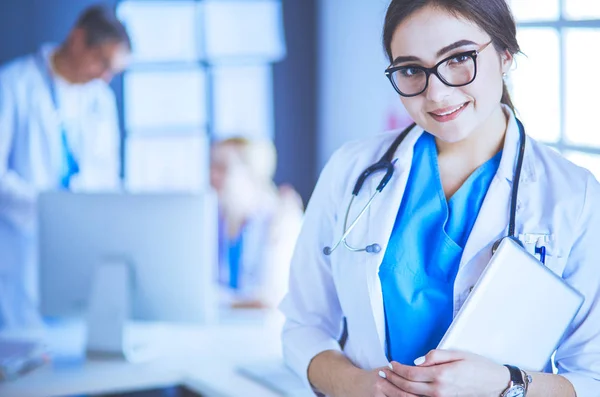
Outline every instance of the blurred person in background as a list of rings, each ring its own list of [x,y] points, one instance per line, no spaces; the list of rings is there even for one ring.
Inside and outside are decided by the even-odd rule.
[[[223,287],[226,303],[234,308],[274,308],[283,297],[287,289],[290,259],[300,227],[303,210],[302,200],[295,190],[289,185],[278,187],[274,184],[273,179],[276,167],[276,150],[270,141],[257,141],[240,138],[231,138],[215,143],[212,148],[210,176],[211,184],[217,193],[219,202],[219,282]]]
[[[130,40],[123,25],[117,19],[112,9],[94,5],[83,12],[61,46],[45,45],[36,53],[15,60],[0,67],[0,253],[0,328],[31,326],[41,325],[38,307],[36,249],[36,197],[40,191],[62,189],[111,189],[119,185],[119,130],[115,96],[108,84],[114,75],[121,72],[127,64],[131,48]]]

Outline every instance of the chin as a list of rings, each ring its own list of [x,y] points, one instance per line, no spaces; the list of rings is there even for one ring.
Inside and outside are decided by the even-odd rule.
[[[429,132],[440,140],[449,144],[456,143],[464,140],[470,135],[470,131],[463,129],[438,129],[430,131]]]
[[[426,131],[427,131],[442,141],[450,144],[459,142],[469,137],[474,129],[474,123],[466,118],[462,120],[456,120],[451,122],[441,123],[431,119],[427,115],[428,119]]]

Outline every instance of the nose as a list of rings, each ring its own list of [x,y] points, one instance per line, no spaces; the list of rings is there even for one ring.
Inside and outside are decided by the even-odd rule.
[[[437,75],[431,74],[429,77],[429,82],[428,87],[426,91],[426,95],[427,99],[433,102],[443,102],[446,97],[450,96],[453,88],[443,83]]]

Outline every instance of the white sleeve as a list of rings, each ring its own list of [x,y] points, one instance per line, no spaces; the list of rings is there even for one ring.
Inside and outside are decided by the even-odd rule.
[[[288,200],[278,197],[277,209],[274,214],[269,226],[268,237],[270,243],[268,253],[265,259],[264,285],[268,288],[263,288],[262,299],[271,307],[275,307],[281,302],[287,291],[287,285],[289,278],[291,261],[296,242],[298,238],[302,223],[303,212],[301,207]]]
[[[597,397],[600,389],[600,263],[597,252],[598,239],[600,235],[600,184],[589,174],[580,222],[581,227],[573,247],[569,255],[567,264],[563,276],[564,280],[584,295],[585,301],[568,330],[557,350],[555,358],[558,373],[567,378],[573,385],[578,397]]]
[[[13,142],[18,132],[18,114],[16,106],[16,99],[11,85],[6,83],[4,75],[0,79],[0,215],[22,230],[32,231],[35,219],[36,209],[36,191],[33,185],[24,180],[9,167],[14,148]]]
[[[340,161],[343,157],[338,150],[333,156],[326,166],[321,175],[308,205],[304,220],[292,259],[288,293],[281,304],[280,309],[286,318],[282,336],[284,358],[288,366],[303,379],[306,385],[310,387],[307,372],[311,360],[318,354],[327,350],[341,351],[338,341],[342,330],[342,312],[333,279],[329,257],[323,254],[323,246],[332,244],[337,236],[334,232],[337,208],[342,198],[336,196],[336,192],[342,191],[334,186],[340,184],[342,176],[339,171],[343,165]]]

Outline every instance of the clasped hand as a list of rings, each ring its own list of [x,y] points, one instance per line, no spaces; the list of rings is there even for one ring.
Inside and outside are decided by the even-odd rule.
[[[425,356],[415,361],[416,366],[408,366],[392,361],[391,368],[385,367],[365,374],[363,386],[356,389],[372,397],[499,397],[509,384],[510,378],[508,370],[503,366],[477,355],[458,351],[432,350]]]

